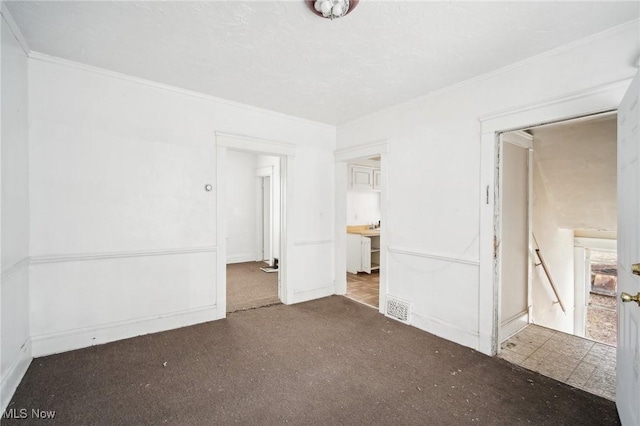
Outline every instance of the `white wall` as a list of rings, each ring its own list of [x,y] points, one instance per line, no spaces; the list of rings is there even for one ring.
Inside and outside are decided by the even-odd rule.
[[[1,312],[0,399],[0,411],[4,410],[30,362],[31,354],[29,339],[29,199],[28,114],[27,71],[27,57],[3,16],[1,20],[1,146],[1,261]]]
[[[228,162],[226,187],[228,204],[227,219],[227,263],[234,263],[255,261],[258,255],[256,251],[256,238],[257,230],[256,225],[258,212],[256,208],[256,199],[259,195],[257,191],[255,171],[257,166],[257,158],[255,154],[236,151],[229,151],[227,157]]]
[[[480,118],[544,102],[584,90],[632,77],[636,71],[633,65],[640,49],[636,22],[600,36],[482,77],[339,126],[337,145],[342,149],[385,139],[389,140],[388,170],[389,184],[386,226],[389,236],[388,293],[412,302],[412,325],[471,347],[480,348],[479,271],[479,233],[480,211],[485,204],[485,188],[480,191],[481,130]],[[483,321],[483,340],[487,330],[492,328]],[[490,353],[492,349],[484,342],[481,350]]]
[[[36,54],[29,60],[29,74],[32,236],[31,328],[34,354],[40,355],[223,317],[224,310],[217,311],[216,275],[227,263],[217,252],[215,191],[205,192],[204,185],[210,183],[217,189],[226,182],[216,182],[216,131],[242,135],[296,145],[291,167],[292,184],[290,202],[295,213],[290,219],[289,233],[292,243],[288,250],[290,266],[287,273],[291,303],[334,293],[331,245],[324,242],[333,236],[332,176],[335,129],[329,126],[178,90]]]
[[[347,225],[364,225],[380,221],[380,214],[381,210],[380,201],[380,192],[356,191],[349,190],[347,193]]]
[[[539,325],[572,334],[574,330],[574,235],[573,230],[559,228],[554,208],[549,199],[546,188],[541,175],[535,152],[535,138],[534,140],[533,197],[533,233],[554,283],[567,312],[563,313],[555,296],[541,265],[533,268],[532,297],[532,322]],[[538,259],[534,257],[538,264]]]

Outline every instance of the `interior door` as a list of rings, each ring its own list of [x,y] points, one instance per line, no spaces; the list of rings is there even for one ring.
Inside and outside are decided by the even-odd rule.
[[[640,149],[640,107],[638,103],[640,95],[639,78],[637,74],[618,109],[618,282],[617,282],[619,297],[623,292],[636,297],[640,291],[640,276],[632,274],[632,265],[640,262],[640,163],[639,155]],[[616,403],[622,425],[640,425],[640,302],[629,301],[625,303],[618,297],[618,331],[616,380],[617,384]]]

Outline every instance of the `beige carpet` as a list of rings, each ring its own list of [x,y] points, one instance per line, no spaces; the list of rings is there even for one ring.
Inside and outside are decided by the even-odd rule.
[[[268,265],[263,262],[247,262],[227,265],[227,312],[232,312],[270,305],[280,303],[278,296],[278,272],[272,273],[263,272],[260,268]]]

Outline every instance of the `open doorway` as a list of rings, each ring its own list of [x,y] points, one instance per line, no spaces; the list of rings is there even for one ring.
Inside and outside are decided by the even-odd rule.
[[[381,189],[380,185],[381,167],[380,156],[375,157],[353,160],[348,163],[348,179],[346,211],[347,223],[347,289],[346,296],[363,304],[379,309],[381,250],[380,238],[381,218]]]
[[[230,150],[227,153],[226,187],[227,201],[227,262],[226,275],[227,313],[281,303],[278,294],[279,270],[280,214],[280,157]]]
[[[500,265],[500,319],[499,326],[500,356],[525,367],[610,399],[615,399],[615,336],[617,332],[615,317],[615,254],[617,221],[616,196],[616,114],[609,112],[578,119],[561,121],[503,134],[500,139],[500,212],[502,237],[499,251]]]

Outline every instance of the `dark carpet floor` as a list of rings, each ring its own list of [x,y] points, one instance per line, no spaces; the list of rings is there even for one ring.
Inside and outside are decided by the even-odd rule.
[[[266,273],[259,268],[269,266],[263,262],[246,262],[227,265],[227,313],[232,312],[270,305],[280,303],[278,296],[278,272]]]
[[[280,305],[232,313],[224,320],[121,341],[34,360],[8,408],[56,410],[55,422],[64,425],[87,424],[121,425],[156,424],[341,425],[519,425],[619,425],[614,403],[497,359],[492,358],[384,317],[372,309],[343,297],[335,296],[292,306]],[[4,419],[2,425],[38,423]]]

